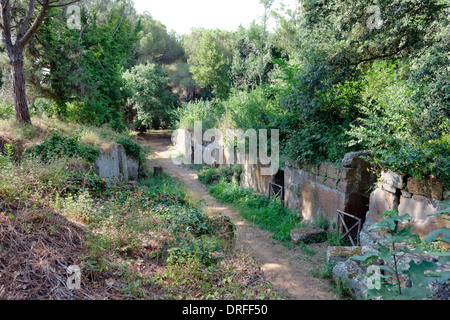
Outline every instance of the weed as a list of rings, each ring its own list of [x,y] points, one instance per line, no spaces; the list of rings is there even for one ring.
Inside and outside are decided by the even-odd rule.
[[[57,133],[53,133],[53,135],[50,139],[46,139],[43,143],[29,148],[26,153],[34,157],[39,158],[42,162],[47,162],[53,159],[66,158],[81,158],[91,163],[95,162],[99,155],[99,150],[89,145],[85,145],[79,142],[80,138],[79,136],[75,136],[69,137],[61,135]]]
[[[325,230],[327,230],[329,227],[329,221],[319,212],[316,217],[314,223],[316,226],[321,228]]]
[[[310,256],[315,255],[315,253],[314,249],[309,246],[303,242],[300,242],[299,245],[300,249],[306,254]]]
[[[208,186],[210,194],[224,202],[232,205],[239,209],[242,217],[254,223],[260,227],[268,230],[274,233],[274,238],[287,243],[290,239],[290,233],[293,229],[301,227],[296,213],[283,206],[279,199],[274,199],[257,194],[251,188],[245,188],[233,183],[221,180],[216,184]]]

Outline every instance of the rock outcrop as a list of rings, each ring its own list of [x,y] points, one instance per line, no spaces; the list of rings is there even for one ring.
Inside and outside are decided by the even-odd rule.
[[[137,180],[139,176],[139,170],[140,166],[139,162],[130,156],[126,155],[125,151],[123,147],[115,145],[112,149],[107,152],[102,151],[98,159],[95,163],[94,167],[96,172],[102,177],[110,184],[114,183],[114,181],[120,181]]]

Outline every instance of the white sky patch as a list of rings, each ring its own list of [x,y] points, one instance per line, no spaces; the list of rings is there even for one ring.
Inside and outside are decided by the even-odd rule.
[[[193,28],[219,29],[231,31],[236,31],[240,25],[247,27],[254,20],[261,21],[264,11],[263,5],[257,0],[162,0],[134,0],[136,10],[140,13],[148,11],[153,18],[160,21],[166,26],[168,30],[174,30],[178,35],[189,34]],[[277,3],[291,3],[296,0],[278,0]]]

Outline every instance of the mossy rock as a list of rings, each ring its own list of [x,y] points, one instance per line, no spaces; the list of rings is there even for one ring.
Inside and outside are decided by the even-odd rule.
[[[311,226],[309,227],[301,228],[292,230],[290,234],[291,240],[295,243],[301,243],[299,242],[310,243],[323,242],[327,239],[326,235],[326,231],[323,229],[315,226]]]

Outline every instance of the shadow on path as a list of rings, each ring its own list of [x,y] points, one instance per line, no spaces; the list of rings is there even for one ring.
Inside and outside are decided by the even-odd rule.
[[[164,133],[147,133],[138,135],[138,142],[143,146],[150,146],[151,154],[148,159],[150,168],[161,165],[166,173],[185,184],[188,194],[193,200],[203,200],[205,204],[205,210],[210,215],[222,214],[230,217],[236,225],[237,235],[237,245],[251,255],[260,266],[267,279],[283,299],[290,300],[334,300],[338,299],[336,295],[330,291],[325,280],[315,278],[310,275],[310,270],[322,262],[318,259],[306,258],[298,248],[289,250],[272,238],[271,234],[252,225],[240,217],[237,210],[223,204],[208,193],[206,186],[199,181],[196,172],[184,166],[175,165],[172,161],[170,152],[171,140],[170,134]],[[323,243],[318,248],[324,249]]]

